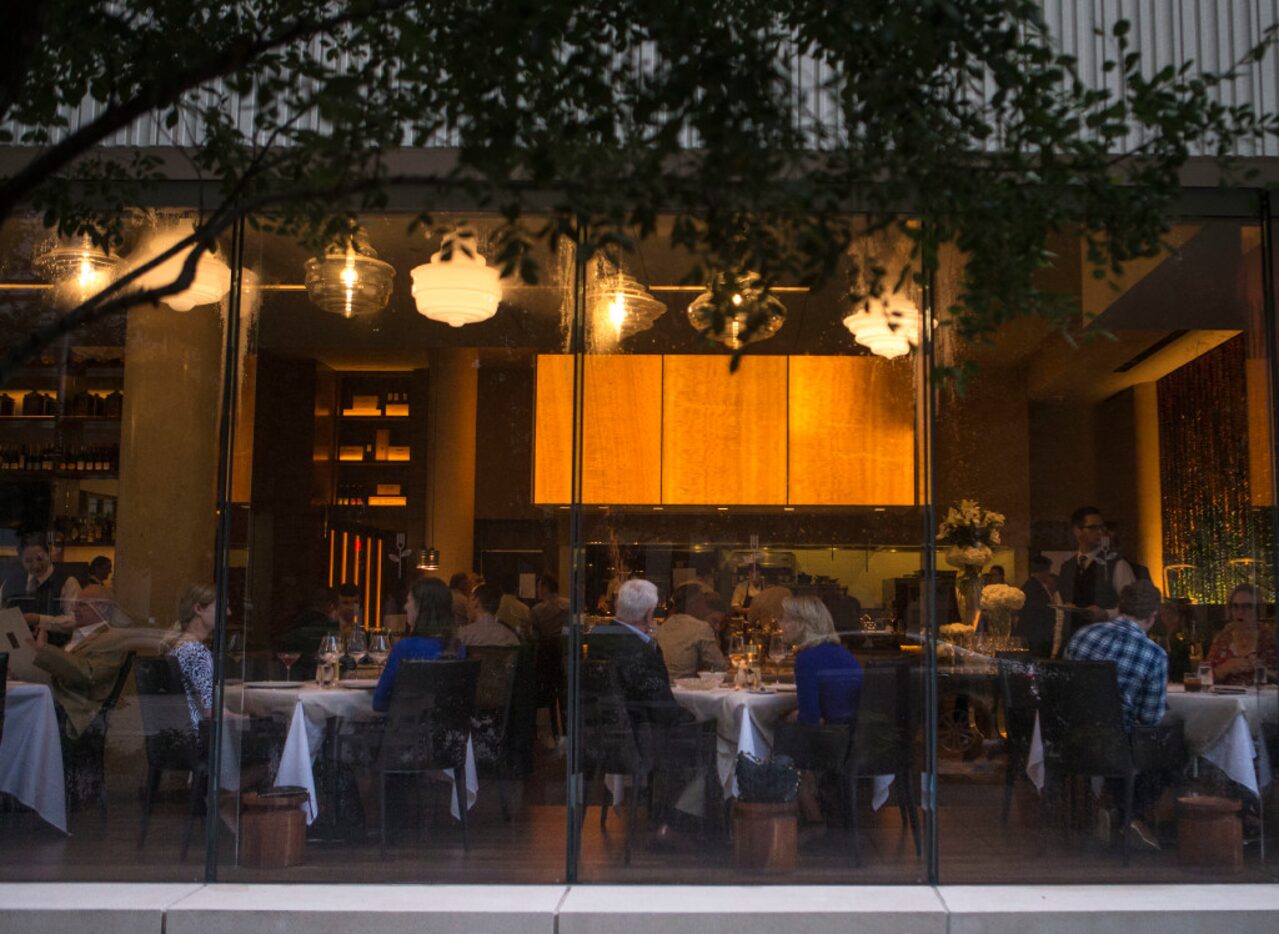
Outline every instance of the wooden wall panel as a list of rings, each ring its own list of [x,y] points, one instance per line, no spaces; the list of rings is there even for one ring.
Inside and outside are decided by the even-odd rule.
[[[553,355],[539,355],[537,359],[536,380],[533,502],[541,504],[568,504],[571,499],[573,388],[573,355],[557,354]]]
[[[911,363],[871,357],[820,357],[796,356],[789,359],[789,503],[800,505],[913,505],[915,461],[914,416],[915,402]]]
[[[582,502],[588,504],[649,504],[659,502],[663,459],[662,434],[663,357],[656,355],[595,355],[585,357],[584,410],[582,449]]]
[[[755,356],[743,358],[737,374],[730,373],[727,356],[666,356],[664,385],[662,503],[681,505],[778,505],[786,503],[786,419],[787,357]]]

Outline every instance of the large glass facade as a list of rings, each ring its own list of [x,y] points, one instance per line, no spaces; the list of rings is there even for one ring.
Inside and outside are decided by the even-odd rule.
[[[1072,298],[1079,312],[1063,333],[1030,318],[1004,326],[984,345],[963,344],[947,322],[964,259],[947,253],[940,274],[888,296],[903,326],[874,338],[846,298],[866,246],[821,290],[782,280],[763,293],[746,269],[717,290],[729,299],[721,328],[703,314],[711,296],[663,229],[631,252],[584,254],[566,239],[539,254],[536,284],[498,278],[499,218],[438,214],[432,232],[410,231],[411,213],[365,216],[353,246],[317,260],[264,224],[237,228],[197,277],[198,292],[70,330],[0,388],[0,556],[10,648],[0,775],[0,878],[355,882],[970,883],[1275,879],[1271,761],[1279,698],[1253,684],[1262,665],[1274,679],[1274,317],[1269,234],[1251,204],[1233,218],[1200,211],[1172,224],[1167,254],[1133,263],[1118,283],[1092,279],[1079,238],[1062,235],[1042,283]],[[0,313],[15,336],[57,321],[98,269],[87,245],[48,243],[34,219],[0,231]],[[1118,598],[1135,579],[1159,588],[1141,655],[1169,660],[1153,700],[1170,718],[1147,732],[1127,672],[1083,691],[1094,655],[1079,631],[1146,608]],[[135,262],[186,219],[174,210],[130,231],[124,263]],[[903,243],[878,233],[875,248],[901,256]],[[741,308],[765,323],[742,337]],[[1195,682],[1202,659],[1220,690]],[[939,375],[972,363],[964,385]]]

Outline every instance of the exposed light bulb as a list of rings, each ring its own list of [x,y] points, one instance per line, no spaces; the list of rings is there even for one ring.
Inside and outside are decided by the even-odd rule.
[[[626,320],[626,306],[625,297],[619,293],[614,295],[609,305],[608,315],[610,323],[619,339]]]

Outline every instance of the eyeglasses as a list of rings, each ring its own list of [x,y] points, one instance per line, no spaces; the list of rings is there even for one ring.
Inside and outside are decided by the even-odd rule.
[[[1250,610],[1255,609],[1256,604],[1251,602],[1232,602],[1229,606],[1230,609],[1235,610]]]

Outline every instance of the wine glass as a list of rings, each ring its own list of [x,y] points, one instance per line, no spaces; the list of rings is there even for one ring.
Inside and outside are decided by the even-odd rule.
[[[364,630],[361,628],[354,628],[347,639],[346,646],[346,654],[354,660],[356,664],[366,655],[366,639]]]
[[[775,665],[779,665],[783,662],[787,655],[788,647],[784,639],[780,633],[774,633],[769,641],[767,654],[770,661]]]
[[[385,665],[389,652],[389,641],[386,634],[380,631],[371,634],[369,638],[368,649],[368,655],[376,665],[381,666]]]
[[[276,658],[286,669],[286,681],[291,681],[291,667],[301,658],[301,653],[297,651],[282,651],[275,654]]]
[[[321,638],[316,656],[319,663],[317,667],[317,678],[322,686],[328,686],[335,679],[337,664],[341,654],[341,647],[338,635],[328,634]]]
[[[734,669],[740,668],[745,658],[746,652],[745,641],[743,637],[739,635],[734,635],[729,639],[728,648],[728,653],[729,659]]]
[[[228,633],[226,647],[226,652],[229,659],[237,669],[241,668],[244,660],[244,638],[242,633],[236,631]]]

